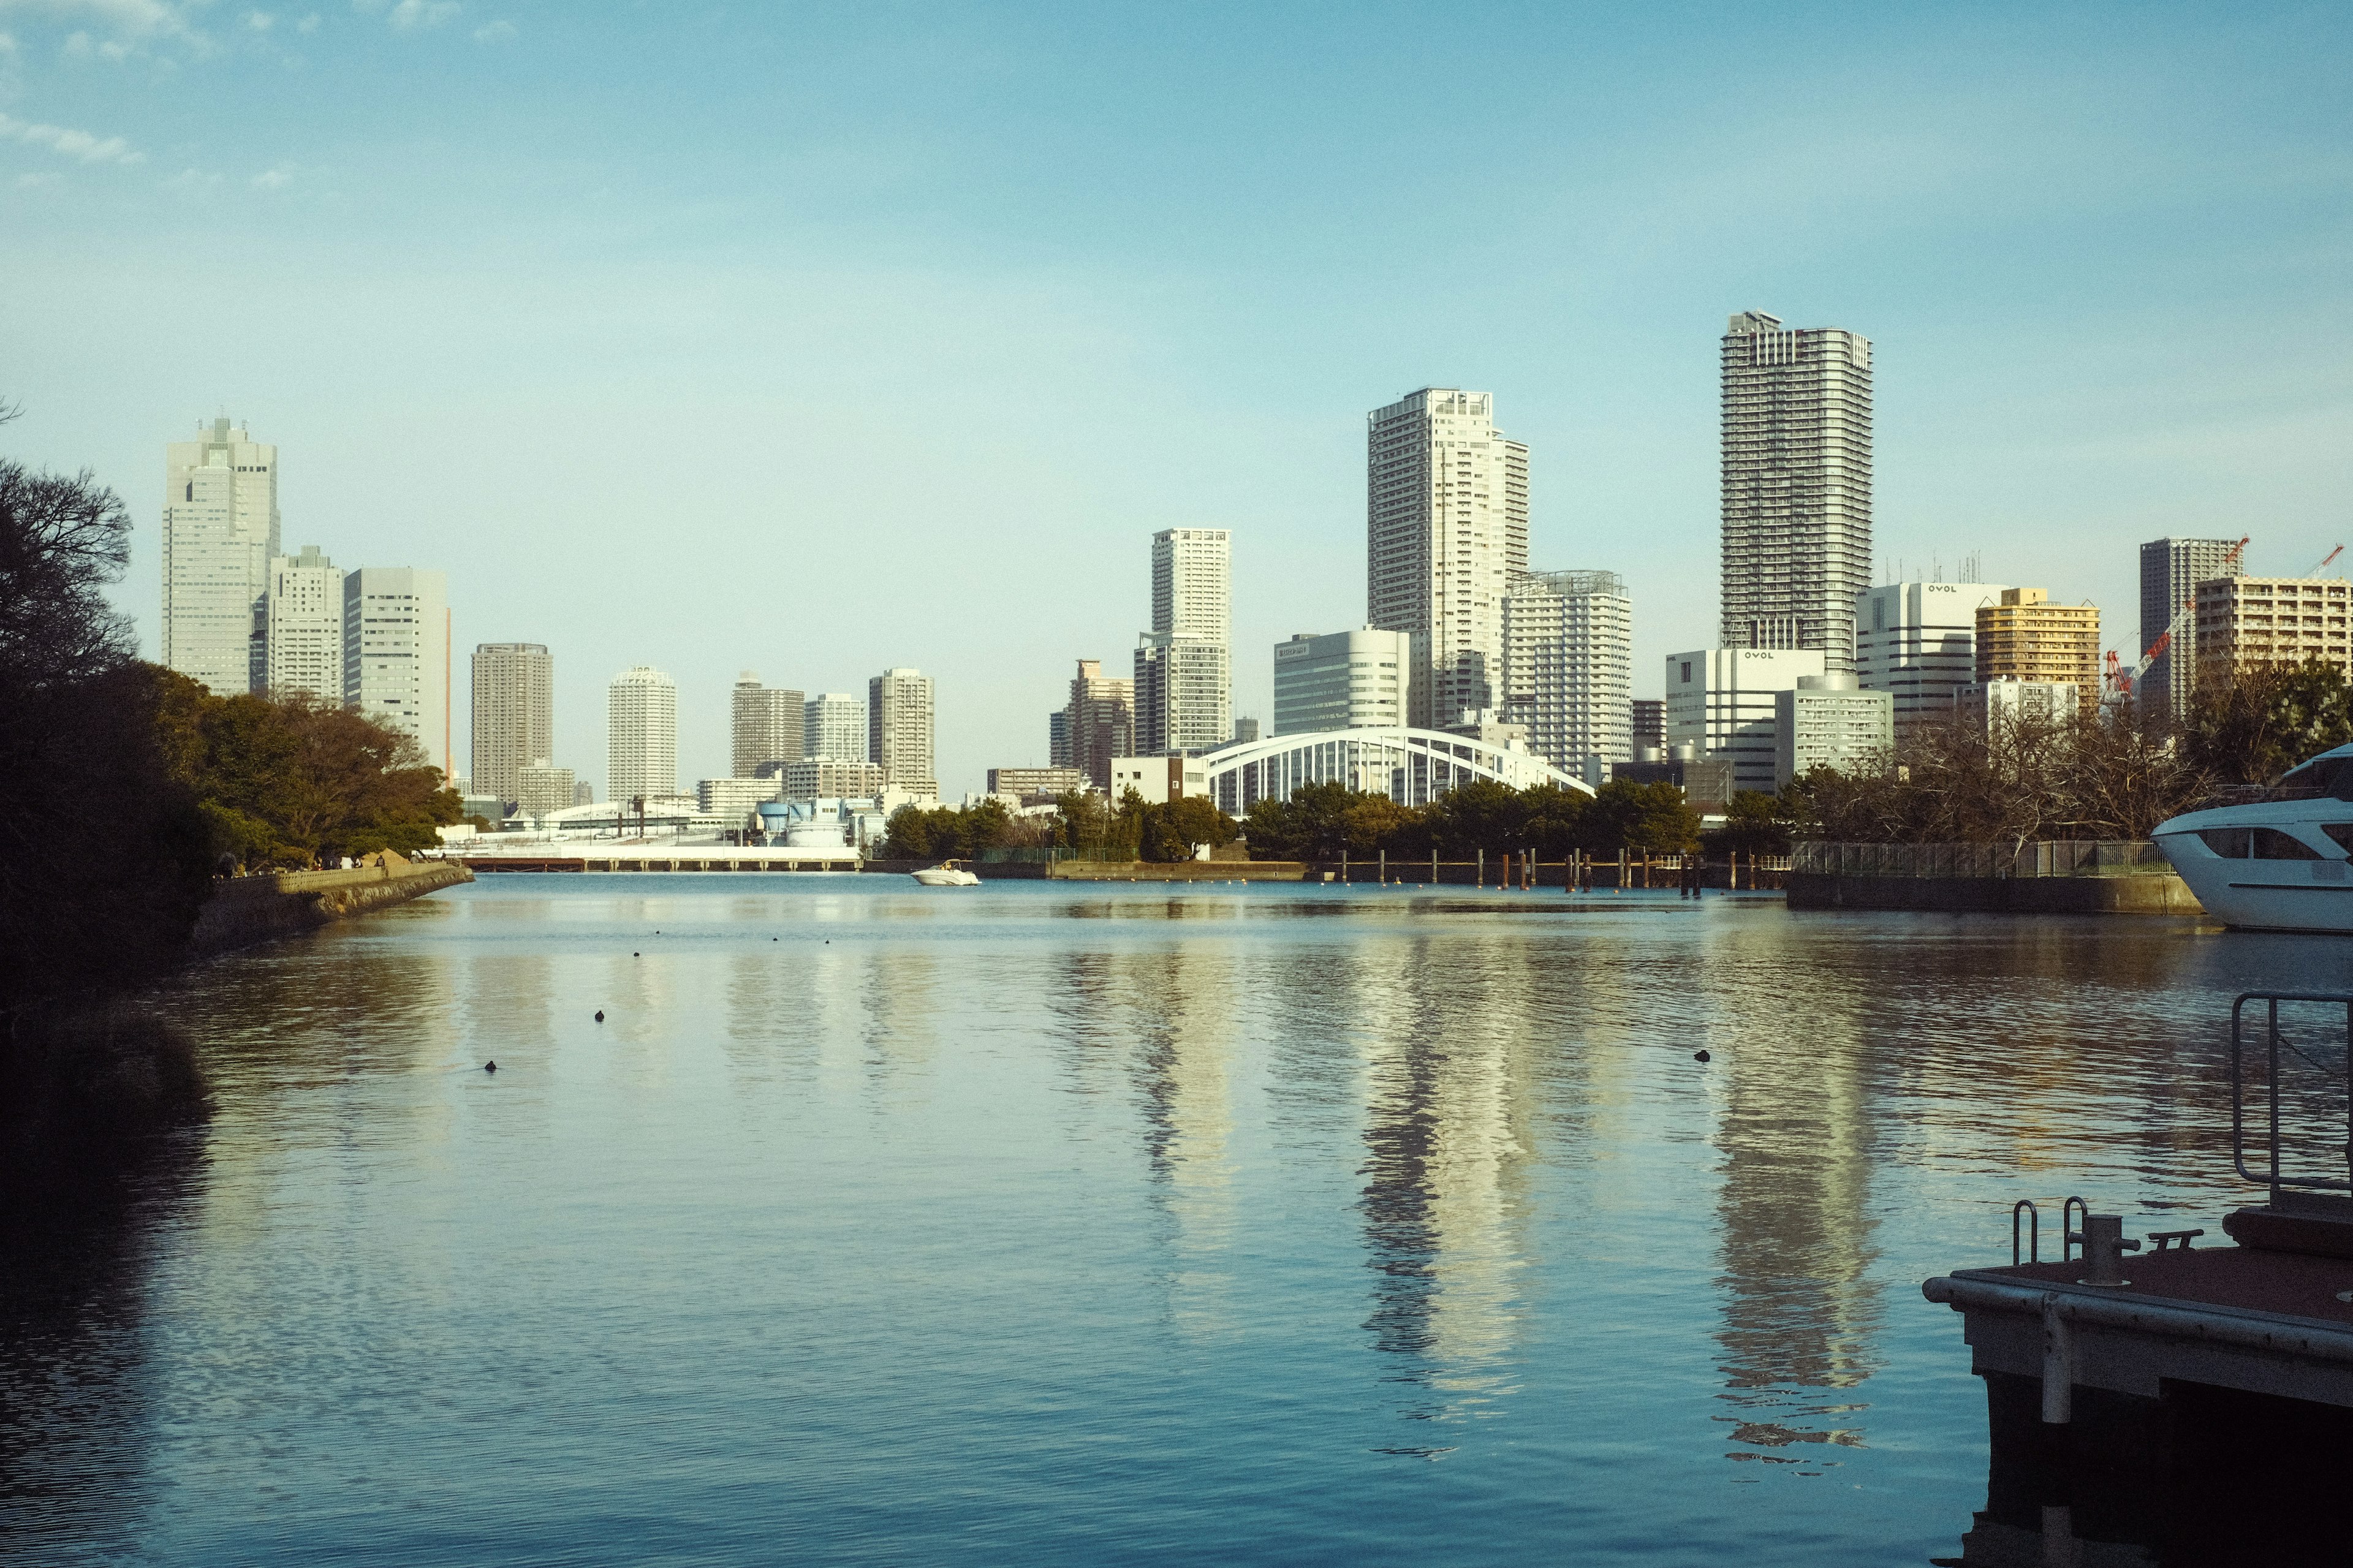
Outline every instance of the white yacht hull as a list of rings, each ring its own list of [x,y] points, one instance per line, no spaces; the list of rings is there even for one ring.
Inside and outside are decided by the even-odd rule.
[[[943,867],[923,869],[911,873],[913,879],[922,885],[929,887],[949,887],[977,886],[981,880],[976,875],[958,868]]]
[[[2317,776],[2326,787],[2278,788],[2269,799],[2188,813],[2158,825],[2151,837],[2211,917],[2242,929],[2353,933],[2353,799],[2335,783],[2339,776],[2353,781],[2353,746],[2327,753],[2289,774],[2284,784],[2292,787]]]

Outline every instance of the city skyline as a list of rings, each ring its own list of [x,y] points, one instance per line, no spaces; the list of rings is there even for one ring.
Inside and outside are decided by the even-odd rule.
[[[1082,653],[1125,663],[1139,625],[1131,542],[1166,527],[1230,528],[1245,549],[1234,602],[1235,712],[1269,717],[1268,648],[1294,633],[1362,624],[1363,410],[1424,384],[1486,388],[1533,454],[1534,562],[1620,572],[1635,605],[1637,694],[1665,653],[1717,641],[1718,332],[1731,311],[1850,326],[1874,342],[1874,563],[1980,555],[1986,575],[2100,605],[2112,647],[2134,630],[2140,542],[2252,534],[2248,572],[2300,573],[2341,541],[2353,365],[2335,224],[2344,128],[2327,68],[2353,19],[2270,13],[1991,11],[1958,42],[1926,18],[1841,11],[1715,18],[1529,15],[1500,61],[1469,37],[1290,16],[1230,30],[1198,14],[1164,33],[1110,16],[1067,27],[999,6],[934,18],[699,14],[649,30],[591,11],[501,17],[490,0],[438,26],[331,7],[310,34],[162,0],[151,7],[11,7],[0,112],[56,138],[0,137],[0,192],[15,455],[114,484],[138,524],[120,605],[157,650],[161,442],[222,414],[284,449],[284,527],[342,563],[426,562],[451,572],[457,644],[531,639],[556,651],[558,753],[593,770],[609,668],[648,659],[679,678],[685,773],[724,772],[731,676],[748,664],[797,687],[844,689],[895,664],[935,674],[943,790],[976,789]],[[1411,79],[1482,151],[1477,163],[1402,169],[1387,147],[1391,87]],[[1827,57],[1852,86],[1834,97],[1757,91]],[[453,111],[489,117],[459,179],[438,126]],[[1057,616],[1009,615],[1043,571],[1057,578]],[[644,129],[648,90],[708,106]],[[1776,193],[1770,218],[1720,194],[1736,179]],[[431,462],[386,461],[394,430],[419,431]],[[1426,217],[1410,254],[1383,217],[1409,206]]]

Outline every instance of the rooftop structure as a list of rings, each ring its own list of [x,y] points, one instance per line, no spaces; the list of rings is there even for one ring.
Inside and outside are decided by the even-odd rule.
[[[1891,693],[1896,731],[1951,711],[1956,689],[1975,680],[1976,611],[1997,602],[2007,585],[1907,582],[1867,587],[1856,599],[1856,674],[1861,689]]]

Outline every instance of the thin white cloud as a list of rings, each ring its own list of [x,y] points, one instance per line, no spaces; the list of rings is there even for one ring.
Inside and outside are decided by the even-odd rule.
[[[436,26],[458,16],[461,8],[456,0],[399,0],[387,17],[393,26],[402,29]]]
[[[477,42],[488,45],[511,42],[518,37],[518,30],[511,22],[501,20],[487,25],[475,30],[472,36]]]
[[[316,12],[306,15],[296,23],[296,29],[299,34],[308,35],[315,32],[321,24],[321,17]]]
[[[13,57],[18,53],[18,46],[12,36],[5,32],[0,32],[0,58]]]
[[[290,183],[294,177],[293,168],[290,165],[280,165],[253,176],[249,183],[255,189],[274,190],[281,188]]]
[[[247,28],[259,33],[265,33],[270,30],[277,19],[274,15],[258,10],[248,11],[244,19]]]
[[[24,121],[0,113],[0,141],[11,141],[49,148],[60,155],[89,163],[137,164],[145,159],[121,136],[100,138],[89,132],[47,124]]]
[[[41,188],[62,184],[65,178],[64,174],[55,172],[20,174],[14,182],[15,187],[20,190]]]
[[[185,195],[196,195],[217,187],[222,182],[222,176],[216,173],[203,172],[192,167],[161,183],[163,188]]]
[[[0,0],[0,12],[51,17],[73,26],[63,46],[69,57],[124,60],[142,46],[156,40],[176,40],[202,53],[209,49],[209,41],[188,20],[195,0]]]

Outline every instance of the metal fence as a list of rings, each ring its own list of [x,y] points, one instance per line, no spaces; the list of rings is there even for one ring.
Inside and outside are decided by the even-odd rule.
[[[1914,879],[1986,879],[2162,875],[2172,869],[2161,852],[2149,841],[2031,841],[2022,845],[1802,843],[1794,846],[1789,868],[1797,874]]]
[[[1134,850],[1119,848],[1053,847],[999,847],[983,849],[976,858],[980,864],[1050,864],[1068,861],[1091,862],[1127,862],[1137,858]]]

